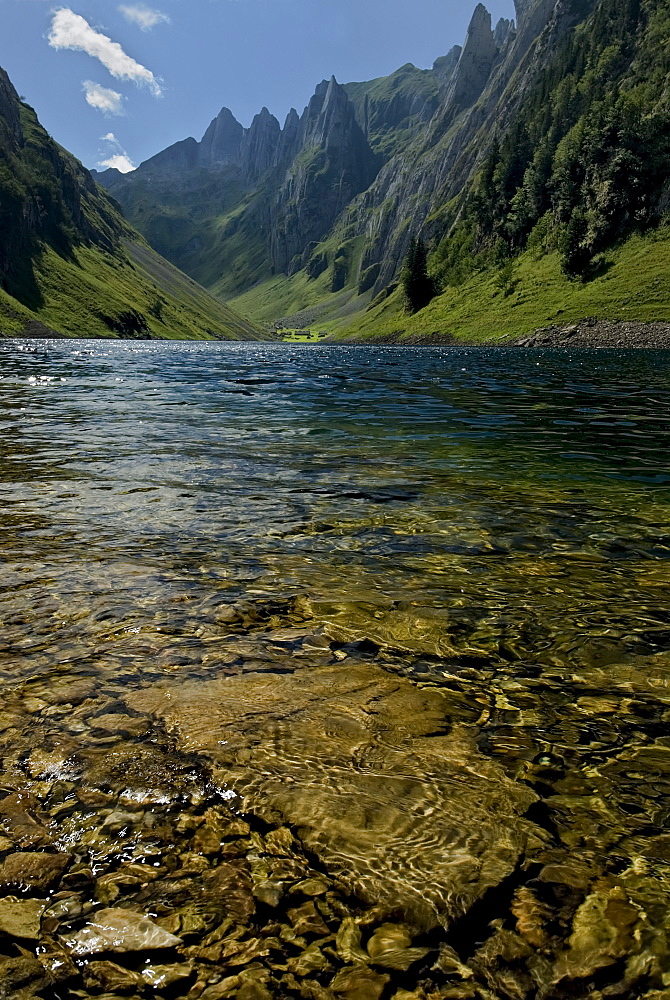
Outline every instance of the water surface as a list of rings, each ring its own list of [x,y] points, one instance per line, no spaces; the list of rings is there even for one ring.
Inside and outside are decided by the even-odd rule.
[[[670,864],[668,694],[670,675],[670,352],[560,351],[78,342],[0,343],[2,550],[0,671],[5,863],[19,850],[68,856],[69,875],[41,890],[7,887],[43,899],[41,954],[72,963],[64,986],[93,996],[110,987],[110,969],[94,972],[74,938],[104,903],[153,917],[186,942],[169,960],[182,973],[180,995],[238,996],[393,996],[401,988],[418,997],[660,996],[670,972],[665,922]],[[220,931],[217,946],[202,941],[224,924],[213,902],[203,917],[203,856],[219,875],[233,866],[242,953]],[[16,833],[15,792],[30,795],[42,840]],[[136,959],[118,955],[132,989],[154,995]],[[247,944],[277,936],[276,923],[300,939],[287,960],[287,931],[274,951]],[[319,933],[286,914],[319,904]],[[71,902],[54,912],[53,892]],[[243,969],[241,982],[216,986]],[[77,885],[78,868],[94,881]]]

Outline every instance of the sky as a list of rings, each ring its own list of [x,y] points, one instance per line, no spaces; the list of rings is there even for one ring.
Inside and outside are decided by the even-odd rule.
[[[477,0],[161,0],[71,0],[63,5],[47,0],[0,0],[0,61],[22,98],[34,107],[49,133],[89,168],[112,164],[126,171],[176,141],[192,135],[199,140],[213,117],[226,105],[245,127],[264,105],[282,122],[292,106],[301,113],[319,81],[334,75],[341,83],[372,79],[389,73],[408,62],[425,69],[454,45],[462,43]],[[513,0],[491,0],[486,4],[494,19],[514,16]]]

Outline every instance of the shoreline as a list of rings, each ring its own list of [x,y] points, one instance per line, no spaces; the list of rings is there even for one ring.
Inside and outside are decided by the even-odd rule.
[[[536,329],[532,334],[513,340],[509,346],[526,347],[552,347],[670,349],[670,322],[660,321],[628,321],[585,319],[577,323],[561,326],[555,325]]]
[[[470,340],[461,340],[451,334],[420,335],[399,339],[388,337],[380,338],[374,341],[345,341],[341,343],[373,343],[378,346],[454,347],[509,348],[522,347],[531,348],[550,347],[670,350],[670,321],[660,321],[599,320],[592,318],[587,318],[574,323],[536,328],[532,333],[517,336],[509,334],[502,339],[474,341]]]
[[[395,334],[369,340],[325,340],[319,343],[308,343],[276,341],[229,341],[213,340],[209,343],[274,343],[289,347],[302,346],[359,346],[481,348],[530,348],[631,349],[670,350],[670,321],[658,321],[598,320],[589,317],[576,323],[536,328],[532,333],[519,336],[509,335],[497,340],[461,340],[452,334],[417,335],[404,338]],[[128,340],[158,341],[156,337],[129,338],[113,337],[101,337],[93,335],[71,336],[52,330],[37,321],[30,321],[22,332],[14,334],[0,333],[0,340],[42,339],[123,341]],[[160,338],[160,342],[169,343],[173,338]]]

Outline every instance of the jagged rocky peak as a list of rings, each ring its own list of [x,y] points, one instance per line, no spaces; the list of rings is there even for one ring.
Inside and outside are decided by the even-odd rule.
[[[498,54],[498,49],[492,26],[491,15],[481,2],[476,8],[469,26],[465,43],[448,92],[447,100],[453,113],[471,106],[480,96],[488,80],[494,63]]]
[[[244,134],[244,129],[228,108],[224,107],[219,114],[211,123],[204,135],[200,144],[200,165],[210,167],[222,166],[238,161],[240,149]]]
[[[318,86],[314,95],[309,104],[303,117],[304,135],[304,143],[308,145],[318,145],[332,149],[337,148],[350,137],[352,130],[360,131],[356,118],[355,109],[345,90],[333,76],[329,81],[322,81]]]
[[[311,141],[312,136],[316,129],[319,117],[323,109],[324,104],[329,85],[329,81],[323,79],[317,86],[313,95],[310,99],[306,107],[300,120],[301,128],[301,143],[307,141]]]
[[[330,81],[319,120],[319,128],[322,134],[322,143],[331,147],[335,147],[341,144],[346,138],[347,126],[354,124],[355,120],[355,114],[354,109],[343,87],[341,87],[333,76]]]
[[[300,130],[301,124],[299,115],[295,108],[291,108],[286,118],[281,134],[275,157],[275,164],[286,163],[290,161],[298,152],[300,145]]]
[[[451,81],[463,51],[461,45],[454,45],[447,55],[438,58],[434,63],[432,68],[435,76],[439,84],[443,87],[448,85]]]
[[[247,177],[258,177],[274,164],[281,136],[281,128],[277,119],[271,114],[267,108],[263,107],[260,113],[255,116],[249,129],[245,131],[240,148],[240,161],[243,172]]]
[[[299,128],[300,118],[296,109],[295,108],[291,108],[286,118],[283,130],[284,133],[288,135],[294,132]]]
[[[516,25],[514,19],[510,19],[500,18],[494,31],[494,37],[498,49],[502,49],[505,44],[516,32]]]
[[[191,137],[176,143],[155,155],[141,164],[142,175],[153,174],[163,176],[173,174],[181,175],[184,171],[193,169],[198,166],[200,145],[194,138]]]

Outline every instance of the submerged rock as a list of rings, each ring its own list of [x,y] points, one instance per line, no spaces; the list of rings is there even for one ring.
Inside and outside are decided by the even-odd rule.
[[[371,664],[299,669],[288,675],[247,674],[198,683],[159,685],[128,696],[128,704],[135,710],[153,713],[174,730],[183,750],[208,752],[218,766],[217,778],[240,796],[245,811],[274,824],[288,824],[347,889],[370,903],[381,903],[388,913],[399,910],[414,923],[426,927],[447,923],[512,872],[533,828],[522,816],[536,798],[532,791],[508,779],[500,766],[480,755],[465,734],[449,724],[450,693],[422,689]]]
[[[429,948],[411,948],[412,938],[407,929],[401,926],[388,923],[377,928],[367,945],[367,950],[373,964],[384,968],[404,971],[408,971],[412,965],[429,955]]]
[[[16,938],[31,940],[37,940],[40,934],[41,920],[46,904],[37,900],[21,900],[11,896],[0,899],[0,932]]]
[[[337,974],[331,982],[330,987],[334,994],[347,1000],[379,1000],[390,979],[389,975],[377,973],[363,966],[347,967]]]
[[[88,988],[97,988],[107,991],[123,991],[141,989],[147,982],[137,973],[111,962],[92,961],[85,966],[84,979]]]
[[[0,891],[17,891],[29,894],[43,894],[59,882],[71,862],[71,856],[66,854],[26,853],[16,853],[8,856],[5,861],[0,867]]]
[[[98,911],[94,918],[79,932],[67,941],[74,956],[84,956],[109,952],[116,953],[137,952],[170,949],[182,944],[182,939],[166,931],[143,914],[127,910],[111,908]]]
[[[24,849],[44,848],[52,845],[52,837],[47,828],[48,820],[40,808],[39,803],[32,794],[25,792],[12,792],[0,801],[0,826],[4,831],[9,839],[18,847]]]
[[[0,999],[5,1000],[32,1000],[36,997],[45,995],[41,992],[51,985],[51,978],[36,958],[24,954],[20,957],[8,959],[0,958]]]
[[[193,966],[186,964],[178,965],[156,965],[147,967],[142,970],[141,975],[147,984],[157,990],[163,990],[176,985],[185,985],[193,976]]]

